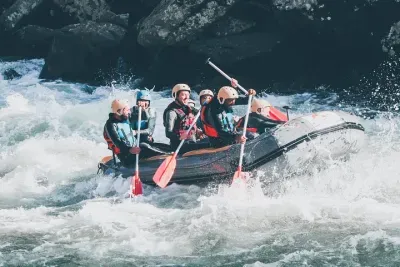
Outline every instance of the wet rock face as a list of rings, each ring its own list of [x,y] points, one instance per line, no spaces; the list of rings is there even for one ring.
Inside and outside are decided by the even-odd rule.
[[[18,72],[11,68],[12,69],[8,69],[3,72],[2,75],[5,81],[6,80],[10,80],[17,79],[21,77],[22,77],[22,75],[18,73]]]
[[[46,28],[34,25],[29,25],[22,28],[16,32],[14,38],[20,40],[16,44],[15,48],[18,52],[18,54],[26,56],[43,57],[47,55],[48,51],[54,36],[56,34],[57,30]]]
[[[190,0],[186,1],[180,0],[163,0],[153,11],[148,17],[141,22],[139,29],[138,41],[143,47],[162,46],[186,45],[191,41],[207,27],[225,15],[228,10],[234,5],[237,0],[216,1],[210,0]]]
[[[81,81],[90,80],[94,82],[99,71],[107,71],[116,65],[120,45],[125,35],[126,31],[124,28],[110,23],[104,23],[86,22],[65,27],[56,33],[40,77],[47,79],[56,79],[61,78],[66,80]]]
[[[283,89],[288,87],[309,89],[324,85],[335,87],[345,87],[357,82],[389,57],[397,57],[400,45],[399,0],[273,0],[269,1],[263,0],[2,0],[0,4],[0,55],[46,57],[46,63],[41,77],[56,78],[93,82],[98,71],[111,71],[118,60],[122,61],[125,69],[142,77],[147,86],[169,86],[179,80],[200,85],[216,81],[215,86],[221,86],[220,75],[203,63],[209,57],[222,68],[244,81],[249,81],[250,85]]]
[[[89,20],[96,21],[103,16],[108,10],[109,12],[109,7],[105,0],[53,0],[55,4],[59,6],[66,12],[77,19],[80,23],[81,22]]]
[[[28,16],[36,9],[40,7],[40,5],[46,0],[17,0],[14,4],[3,12],[0,17],[0,23],[2,27],[6,30],[12,30],[16,28],[24,18]]]

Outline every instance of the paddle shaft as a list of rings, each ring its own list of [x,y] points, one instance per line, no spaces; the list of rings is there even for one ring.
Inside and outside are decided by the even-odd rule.
[[[198,113],[195,117],[193,121],[189,127],[190,128],[186,131],[186,135],[188,135],[190,131],[196,123],[201,114],[201,108],[198,112]],[[182,139],[174,154],[176,155],[177,154],[184,143],[185,142],[185,138],[183,141]]]
[[[138,117],[137,134],[137,142],[136,147],[139,147],[140,143],[140,132],[141,120],[142,110],[141,106],[138,106]],[[136,154],[135,170],[135,174],[139,172],[139,154]]]
[[[205,62],[211,66],[226,78],[230,81],[232,81],[232,78],[229,76],[214,64],[213,64],[209,59]],[[246,94],[248,94],[248,91],[245,89],[239,84],[237,84],[237,86],[240,90]]]
[[[252,97],[250,94],[249,96],[246,113],[243,130],[243,137],[246,137],[246,133],[248,122],[250,111],[251,107]],[[241,171],[243,161],[244,151],[245,143],[242,143],[241,146],[239,162],[238,169]]]

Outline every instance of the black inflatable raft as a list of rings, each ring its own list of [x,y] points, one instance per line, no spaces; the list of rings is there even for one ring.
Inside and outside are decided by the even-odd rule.
[[[264,171],[271,180],[281,177],[283,173],[296,172],[313,162],[345,156],[358,151],[362,146],[364,139],[364,127],[358,122],[358,118],[347,113],[339,111],[340,112],[321,112],[306,116],[298,117],[263,134],[252,140],[248,141],[245,146],[245,154],[243,162],[243,171],[253,172],[257,170]],[[170,182],[182,184],[197,184],[230,180],[236,170],[239,159],[240,145],[233,145],[216,149],[207,148],[190,151],[178,156],[175,172]],[[140,161],[140,178],[144,184],[156,185],[152,179],[155,172],[166,157],[170,155],[166,150],[168,145],[158,145],[152,149],[160,154]],[[99,164],[99,170],[106,175],[122,175],[122,177],[131,177],[134,173],[134,167],[124,167],[119,163],[115,164],[111,156]]]

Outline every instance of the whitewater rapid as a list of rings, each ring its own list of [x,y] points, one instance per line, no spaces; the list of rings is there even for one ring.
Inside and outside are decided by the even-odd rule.
[[[289,105],[295,107],[292,116],[323,110],[341,109],[359,114],[367,136],[364,147],[346,161],[327,161],[325,169],[316,169],[309,173],[282,181],[263,192],[257,181],[246,193],[225,187],[206,187],[172,185],[163,190],[144,185],[144,196],[131,200],[126,197],[130,182],[124,179],[97,175],[97,163],[101,158],[110,154],[102,135],[102,130],[108,115],[112,99],[116,97],[134,100],[134,92],[120,83],[114,93],[108,85],[96,88],[59,81],[39,81],[38,76],[43,63],[42,59],[12,62],[0,62],[0,72],[11,67],[21,74],[22,78],[7,81],[0,77],[0,266],[258,266],[394,266],[400,262],[400,147],[400,119],[394,113],[379,113],[372,119],[364,119],[356,107],[340,104],[340,97],[334,93],[305,93],[287,96],[271,94],[263,96],[275,106]],[[166,143],[160,114],[171,100],[168,91],[152,93],[152,104],[158,112],[155,140]]]

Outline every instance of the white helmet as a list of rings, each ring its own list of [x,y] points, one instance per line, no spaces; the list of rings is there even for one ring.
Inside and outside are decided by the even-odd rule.
[[[128,100],[122,99],[123,100],[117,99],[116,99],[112,101],[111,107],[112,113],[119,114],[121,114],[121,111],[126,107],[130,108],[129,107],[129,103]]]
[[[190,87],[186,84],[177,84],[173,87],[172,92],[172,97],[175,98],[176,98],[179,92],[182,91],[188,91],[190,94],[191,90]]]
[[[199,97],[201,97],[205,95],[208,95],[212,97],[214,96],[214,94],[211,90],[207,89],[205,89],[201,91],[199,95]]]
[[[260,114],[264,114],[262,115],[268,116],[269,114],[269,109],[271,106],[271,105],[268,101],[261,99],[254,99],[252,102],[251,107],[251,111]]]
[[[233,88],[229,86],[224,86],[220,88],[217,96],[219,103],[222,104],[224,103],[226,99],[237,99],[239,96],[236,90]]]

